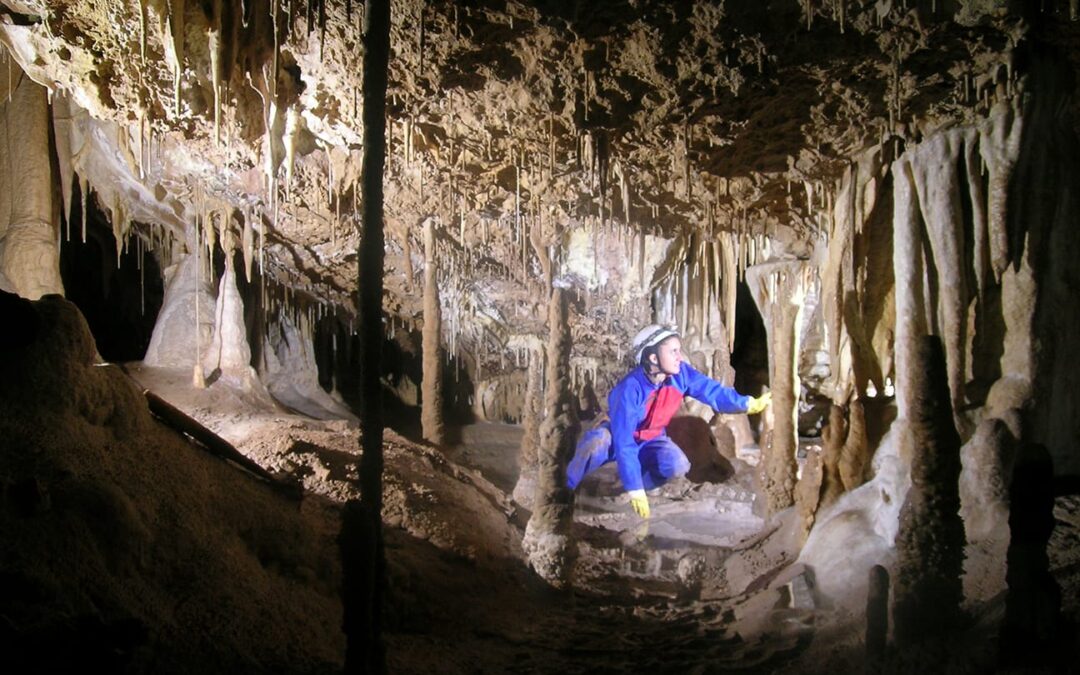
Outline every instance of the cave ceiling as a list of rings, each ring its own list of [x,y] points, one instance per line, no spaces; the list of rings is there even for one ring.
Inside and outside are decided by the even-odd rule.
[[[1004,2],[819,0],[553,2],[482,0],[458,2],[393,1],[385,182],[386,309],[393,322],[421,317],[422,222],[431,217],[438,227],[444,301],[468,309],[472,327],[448,325],[470,339],[503,342],[542,323],[541,251],[556,256],[556,276],[593,294],[577,311],[595,319],[580,341],[600,348],[606,334],[620,340],[649,318],[647,298],[691,240],[733,233],[744,242],[768,237],[772,256],[809,257],[825,231],[839,176],[866,151],[890,156],[940,128],[975,122],[998,98],[1014,95],[1024,82],[1013,56],[1027,29]],[[350,314],[356,289],[362,135],[362,2],[344,0],[62,0],[47,2],[1,0],[0,36],[17,65],[50,91],[55,119],[72,125],[70,149],[57,142],[63,194],[70,204],[73,180],[88,187],[120,233],[192,247],[194,222],[212,244],[243,249],[271,282]],[[575,242],[592,242],[595,259],[575,257]]]

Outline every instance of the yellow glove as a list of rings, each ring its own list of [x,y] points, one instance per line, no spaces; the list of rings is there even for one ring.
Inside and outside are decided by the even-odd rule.
[[[771,402],[771,392],[767,392],[759,397],[751,397],[746,412],[751,415],[761,413]]]
[[[628,492],[630,498],[630,502],[633,509],[639,516],[646,519],[650,517],[650,509],[647,497],[644,490],[632,490]]]

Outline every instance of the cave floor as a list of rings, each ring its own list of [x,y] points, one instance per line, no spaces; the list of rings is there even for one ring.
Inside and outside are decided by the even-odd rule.
[[[722,483],[676,481],[649,494],[654,516],[645,524],[629,511],[612,463],[589,475],[577,491],[573,533],[579,553],[572,589],[558,592],[546,586],[528,568],[519,544],[529,512],[510,498],[518,479],[516,462],[522,431],[516,425],[481,423],[456,430],[461,442],[445,450],[412,441],[388,429],[385,434],[384,509],[387,573],[385,638],[391,672],[621,672],[644,669],[661,672],[844,672],[862,669],[864,619],[834,606],[814,591],[813,575],[795,561],[799,551],[791,509],[768,521],[754,509],[750,466],[737,463],[737,473]],[[185,374],[140,369],[135,375],[272,472],[292,474],[304,484],[306,500],[324,500],[329,514],[357,495],[354,485],[359,432],[354,421],[318,421],[259,404],[263,397],[230,385],[192,391]],[[1004,604],[1000,595],[975,608],[977,621],[964,650],[973,663],[992,663],[994,626]],[[1067,581],[1066,601],[1075,606],[1079,578],[1074,525],[1058,537],[1058,566]],[[1080,505],[1068,501],[1059,519],[1072,524]]]
[[[579,552],[572,591],[552,591],[528,570],[519,543],[529,513],[509,497],[518,478],[517,457],[522,431],[516,424],[477,423],[454,431],[461,443],[441,451],[386,430],[384,489],[384,516],[389,583],[386,638],[391,672],[484,672],[623,671],[641,667],[664,672],[712,672],[718,670],[775,667],[796,657],[811,638],[815,614],[820,614],[799,570],[782,574],[795,558],[786,522],[767,525],[753,509],[747,475],[718,484],[680,480],[649,493],[654,515],[647,523],[632,515],[611,463],[587,477],[578,490],[573,531]],[[191,389],[189,373],[127,365],[140,384],[159,393],[271,472],[293,475],[303,483],[307,496],[335,504],[357,496],[353,484],[359,432],[354,422],[315,420],[268,405],[265,397],[236,383],[219,382],[204,390]],[[754,564],[730,564],[743,556]]]

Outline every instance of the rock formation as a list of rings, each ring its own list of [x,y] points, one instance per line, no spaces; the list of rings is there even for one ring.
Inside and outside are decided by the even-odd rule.
[[[798,444],[798,400],[801,387],[797,365],[800,340],[804,325],[801,320],[803,304],[810,281],[809,269],[802,260],[755,266],[747,272],[755,294],[755,300],[764,318],[767,330],[771,371],[769,380],[773,388],[772,410],[774,425],[770,442],[765,450],[762,480],[770,514],[775,513],[793,504],[796,472],[795,457]]]
[[[568,323],[568,302],[564,289],[556,288],[551,295],[548,317],[550,330],[547,346],[548,369],[545,388],[544,407],[547,413],[541,425],[538,451],[536,492],[533,501],[533,513],[528,523],[522,544],[532,568],[544,579],[557,588],[570,584],[577,551],[575,541],[569,536],[573,514],[573,494],[566,486],[566,465],[573,454],[578,435],[577,402],[569,387],[569,358],[572,346]]]
[[[442,376],[443,354],[441,346],[442,336],[442,321],[438,280],[437,246],[434,223],[430,218],[423,224],[424,258],[424,292],[423,357],[422,365],[423,375],[421,397],[422,412],[421,417],[424,438],[435,445],[441,445],[444,439],[443,380]]]
[[[765,511],[783,512],[798,489],[799,515],[813,526],[799,557],[817,575],[819,591],[845,608],[862,607],[871,566],[886,567],[903,597],[920,596],[912,557],[930,545],[907,529],[897,542],[901,504],[910,503],[920,530],[948,529],[936,567],[957,574],[951,513],[926,516],[930,434],[915,444],[924,374],[916,353],[927,334],[941,338],[945,410],[963,456],[961,494],[970,552],[1001,563],[1010,442],[1044,446],[1057,479],[1080,473],[1080,375],[1072,362],[1080,327],[1076,260],[1080,257],[1077,2],[709,0],[393,2],[384,108],[363,101],[364,13],[358,0],[139,0],[0,0],[0,288],[31,299],[84,286],[121,317],[125,296],[70,264],[73,251],[107,250],[153,262],[165,291],[141,367],[184,374],[186,390],[222,397],[237,383],[259,408],[355,422],[354,410],[392,400],[394,426],[449,447],[458,421],[526,424],[521,469],[530,469],[532,438],[545,438],[536,473],[550,495],[571,418],[549,397],[591,389],[599,403],[627,368],[627,344],[640,326],[657,321],[679,327],[687,357],[698,369],[747,393],[774,392],[774,405],[758,430],[743,415],[713,420],[733,467],[760,459]],[[537,359],[553,285],[567,290],[565,353]],[[797,448],[814,442],[827,406],[819,490],[815,455],[796,487]],[[80,392],[74,408],[100,423],[110,406]],[[994,598],[1004,580],[988,573],[968,603]],[[386,376],[361,393],[356,372],[383,369]],[[544,522],[563,522],[567,503],[558,496]],[[20,343],[36,324],[6,331],[3,340]],[[363,158],[379,146],[378,178]],[[90,358],[81,338],[71,338],[78,359]],[[26,399],[51,404],[33,384]],[[950,584],[945,601],[950,609],[960,601]],[[542,567],[561,580],[562,563]],[[99,346],[114,337],[94,327]]]
[[[953,425],[943,347],[937,336],[924,336],[915,350],[910,417],[911,486],[900,514],[900,528],[896,539],[897,559],[893,600],[894,635],[898,647],[905,648],[929,639],[939,639],[958,626],[960,608],[963,598],[961,577],[965,542],[962,522],[959,516],[960,439]]]

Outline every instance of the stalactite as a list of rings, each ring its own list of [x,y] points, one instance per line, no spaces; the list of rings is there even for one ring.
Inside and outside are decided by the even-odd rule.
[[[213,17],[207,35],[207,47],[210,59],[211,80],[213,91],[213,100],[214,136],[215,144],[220,144],[221,111],[223,89],[222,76],[223,69],[222,64],[222,15],[221,0],[213,0]]]
[[[111,209],[111,221],[114,238],[116,253],[117,269],[120,268],[124,244],[126,239],[125,222],[125,218],[122,205],[120,199],[119,190],[115,190],[113,194],[113,203]]]
[[[174,115],[179,119],[180,113],[181,89],[181,83],[185,60],[186,0],[168,0],[167,23],[164,33],[166,40],[166,54],[170,57],[174,80]]]
[[[728,333],[728,350],[730,354],[734,349],[736,322],[736,311],[738,287],[738,274],[735,261],[736,257],[732,234],[726,232],[721,240],[721,253],[723,260],[723,270],[722,274],[723,288],[723,320]]]
[[[201,309],[199,300],[201,293],[201,280],[200,235],[198,221],[193,224],[194,232],[194,250],[195,260],[194,283],[195,305],[195,355],[193,369],[193,386],[197,389],[204,389],[206,385],[202,364],[201,325]]]
[[[1000,280],[1010,257],[1010,246],[1007,221],[1009,185],[1019,152],[1024,121],[1010,105],[989,118],[979,129],[979,154],[989,175],[986,206],[990,261],[995,281]]]
[[[255,227],[252,221],[252,213],[251,208],[245,208],[243,216],[244,220],[244,229],[241,238],[241,244],[244,254],[244,278],[248,283],[252,283],[252,261],[255,251]]]
[[[270,5],[272,40],[272,57],[271,68],[270,75],[276,83],[280,70],[280,33],[278,24],[280,11],[279,4],[281,0],[270,0]],[[289,2],[291,6],[291,0],[285,0]]]

